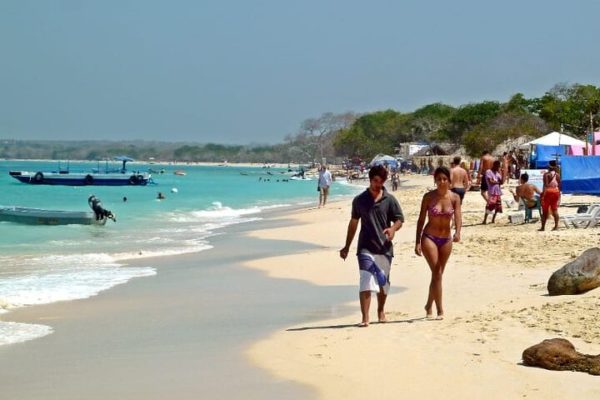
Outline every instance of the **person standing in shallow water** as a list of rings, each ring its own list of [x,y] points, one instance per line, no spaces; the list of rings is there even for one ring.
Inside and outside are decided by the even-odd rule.
[[[378,312],[378,319],[380,323],[387,322],[384,308],[390,285],[389,281],[391,262],[393,255],[393,240],[396,232],[401,228],[404,221],[403,213],[398,202],[394,196],[388,193],[384,186],[387,176],[387,172],[384,166],[375,166],[369,170],[369,188],[354,198],[352,205],[352,214],[348,226],[345,245],[339,252],[341,258],[345,260],[348,255],[350,246],[355,235],[360,220],[361,226],[359,236],[357,254],[360,278],[359,289],[359,296],[362,319],[358,326],[366,328],[369,324],[369,311],[371,299],[371,292],[377,292]]]
[[[438,167],[434,173],[434,180],[437,188],[425,194],[422,200],[416,231],[415,253],[419,256],[424,256],[431,271],[431,278],[428,296],[425,308],[427,319],[433,319],[433,306],[435,302],[437,312],[437,320],[444,319],[444,310],[442,300],[442,277],[452,250],[452,243],[460,241],[462,222],[461,203],[460,198],[457,194],[450,191],[450,171],[445,167]],[[453,218],[455,222],[455,234],[451,235],[451,226]]]

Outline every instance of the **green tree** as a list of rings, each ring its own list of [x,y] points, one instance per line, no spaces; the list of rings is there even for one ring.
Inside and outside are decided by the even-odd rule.
[[[472,130],[478,126],[487,123],[498,115],[501,110],[501,106],[499,102],[495,101],[486,101],[479,103],[473,103],[461,106],[449,119],[446,127],[444,131],[444,136],[449,140],[456,143],[460,143],[463,135],[467,132]]]
[[[406,133],[408,117],[396,111],[389,109],[390,110],[380,111],[360,116],[348,129],[341,130],[334,140],[334,145],[339,155],[348,156],[359,156],[363,158],[367,158],[373,156],[378,153],[392,153],[395,147],[399,141],[403,141],[411,135],[410,132]]]
[[[456,112],[456,108],[442,103],[433,103],[420,108],[414,111],[410,116],[409,123],[412,134],[412,140],[425,141],[438,140],[443,137],[442,133],[449,120]]]

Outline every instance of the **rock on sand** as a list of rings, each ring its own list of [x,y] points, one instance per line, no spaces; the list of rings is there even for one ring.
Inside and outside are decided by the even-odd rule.
[[[571,295],[584,293],[600,286],[600,248],[592,248],[585,251],[575,260],[565,265],[560,269],[553,273],[548,282],[548,291],[551,296],[558,295]]]
[[[551,370],[587,372],[592,375],[600,375],[600,355],[593,356],[580,353],[576,351],[574,347],[568,340],[560,338],[555,338],[546,340],[525,350],[522,356],[524,364],[528,366],[535,366]]]

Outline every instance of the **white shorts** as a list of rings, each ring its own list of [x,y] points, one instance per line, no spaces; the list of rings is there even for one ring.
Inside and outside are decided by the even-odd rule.
[[[359,291],[362,292],[367,291],[376,292],[380,292],[380,287],[374,275],[367,271],[359,269],[360,276]],[[391,267],[391,260],[387,256],[383,255],[373,254],[367,251],[362,250],[362,253],[368,254],[373,257],[375,263],[385,274],[388,278],[388,282],[383,288],[384,293],[387,294],[390,288],[389,279]]]

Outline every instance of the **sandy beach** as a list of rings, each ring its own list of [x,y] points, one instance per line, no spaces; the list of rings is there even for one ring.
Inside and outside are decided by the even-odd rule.
[[[263,222],[229,228],[210,251],[186,255],[128,261],[131,266],[154,266],[157,276],[136,279],[87,299],[25,308],[3,315],[3,320],[50,325],[55,332],[43,338],[0,348],[0,380],[7,399],[163,399],[268,399],[352,399],[374,394],[381,398],[474,399],[530,398],[534,399],[599,398],[598,378],[580,373],[546,371],[520,365],[522,350],[547,338],[563,337],[572,341],[581,353],[600,354],[600,328],[596,322],[600,293],[596,290],[580,296],[547,297],[545,286],[551,273],[600,240],[600,228],[537,232],[538,224],[510,225],[503,214],[494,225],[481,226],[483,201],[477,192],[470,192],[465,199],[463,241],[455,246],[444,277],[446,320],[425,322],[423,309],[430,274],[425,260],[413,254],[416,217],[421,196],[433,186],[431,177],[411,176],[403,178],[403,188],[395,194],[401,202],[407,222],[395,238],[395,257],[391,276],[392,290],[387,305],[389,323],[358,329],[357,266],[353,256],[342,262],[337,253],[344,241],[351,200],[334,202],[321,209],[313,207],[275,213]],[[594,199],[566,196],[563,201],[575,203]],[[562,213],[576,212],[574,207],[563,207]]]
[[[522,398],[545,399],[581,398],[600,398],[598,377],[572,372],[554,372],[520,365],[522,350],[547,338],[562,337],[571,341],[581,353],[600,354],[600,328],[596,322],[600,288],[578,296],[547,297],[546,283],[552,273],[586,249],[600,244],[600,228],[538,232],[539,224],[510,225],[504,212],[493,225],[480,225],[484,203],[478,192],[468,192],[463,206],[464,224],[461,243],[455,245],[444,276],[444,296],[446,319],[442,321],[425,321],[423,308],[426,298],[430,274],[424,259],[413,254],[415,227],[421,197],[432,184],[432,178],[416,176],[403,183],[404,188],[396,193],[405,213],[406,223],[396,237],[391,279],[393,288],[399,289],[387,299],[388,324],[372,324],[367,329],[354,327],[360,319],[357,288],[358,277],[356,261],[350,257],[344,262],[338,257],[338,249],[342,247],[350,211],[350,202],[339,202],[322,209],[310,209],[292,215],[299,225],[253,232],[254,236],[265,239],[300,240],[320,246],[317,250],[295,255],[276,257],[250,262],[246,266],[261,270],[273,277],[305,280],[322,287],[325,292],[336,286],[354,286],[355,301],[348,304],[354,311],[351,315],[288,327],[253,345],[247,352],[249,359],[278,377],[314,387],[323,399],[358,399],[371,394],[386,399],[408,398],[445,399],[511,399]],[[564,196],[563,204],[595,200],[587,197]],[[574,207],[561,207],[561,214],[576,212]],[[375,319],[375,309],[371,306],[371,319]]]

